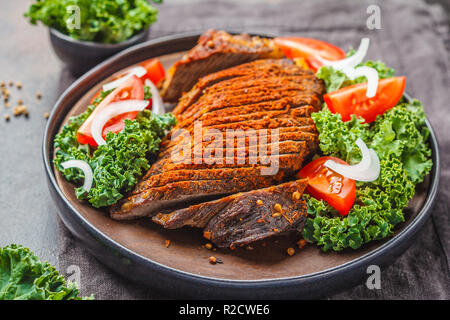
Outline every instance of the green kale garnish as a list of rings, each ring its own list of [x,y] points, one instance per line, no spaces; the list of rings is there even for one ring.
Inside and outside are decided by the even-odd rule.
[[[342,122],[339,114],[333,114],[326,109],[312,115],[319,132],[320,146],[323,153],[341,158],[352,164],[359,162],[362,157],[355,142],[358,137],[365,141],[369,148],[374,149],[379,157],[381,170],[378,180],[368,183],[357,182],[357,186],[355,203],[347,216],[342,218],[336,215],[327,203],[307,196],[308,212],[311,217],[307,219],[304,230],[303,235],[306,240],[321,246],[324,251],[331,250],[341,250],[349,247],[355,249],[370,241],[382,239],[392,234],[395,226],[400,222],[404,221],[403,211],[415,193],[415,184],[420,183],[432,168],[431,151],[427,143],[429,132],[425,124],[425,114],[421,104],[418,100],[414,100],[409,103],[401,103],[377,118],[373,125],[365,124],[355,118],[347,122]]]
[[[71,37],[79,40],[106,43],[118,43],[130,38],[137,33],[143,30],[156,21],[158,11],[145,0],[92,0],[88,1],[82,0],[38,0],[31,5],[25,14],[33,25],[38,21]],[[72,26],[78,18],[73,16],[78,12],[69,10],[75,6],[79,8],[79,26]],[[152,2],[163,2],[159,0]]]
[[[354,80],[350,80],[342,71],[336,70],[330,66],[323,66],[317,71],[316,76],[320,79],[324,80],[326,86],[327,92],[332,92],[344,87],[352,85],[358,83],[367,82],[367,79],[364,77],[360,77]],[[366,66],[374,68],[378,73],[380,79],[392,77],[395,75],[395,70],[386,66],[383,62],[379,61],[373,61],[369,60],[355,67]],[[346,56],[351,56],[355,51],[350,51]]]
[[[76,198],[88,200],[94,207],[110,206],[116,202],[137,183],[137,180],[150,165],[149,158],[159,150],[159,145],[166,132],[175,124],[176,120],[171,114],[159,116],[148,110],[139,113],[135,120],[125,120],[124,130],[116,134],[109,132],[106,137],[106,145],[99,146],[93,153],[89,146],[79,144],[76,137],[78,129],[94,110],[95,106],[91,104],[85,112],[71,119],[55,137],[54,146],[56,150],[54,164],[67,180],[78,184],[83,181],[84,176],[81,170],[75,168],[65,169],[61,166],[63,162],[74,159],[87,161],[93,170],[93,186],[87,194],[82,187],[76,189]],[[100,96],[104,98],[105,94]]]
[[[175,118],[170,114],[160,116],[152,113],[151,111],[146,110],[138,114],[136,120],[125,120],[125,126],[123,130],[116,134],[111,132],[106,135],[106,144],[98,147],[89,160],[89,164],[93,170],[94,181],[94,185],[86,196],[83,196],[84,192],[82,188],[77,188],[77,195],[81,198],[87,198],[90,203],[95,207],[109,206],[113,204],[123,197],[123,195],[134,187],[139,177],[150,167],[149,156],[155,154],[159,149],[159,145],[166,132],[175,124]]]
[[[97,106],[106,96],[110,93],[115,89],[109,89],[111,90],[104,91],[100,91],[99,95],[92,101],[92,104],[96,106]]]
[[[67,180],[78,184],[82,182],[84,178],[84,176],[80,170],[75,168],[64,169],[60,164],[69,160],[82,160],[88,162],[90,158],[90,153],[91,151],[89,145],[83,145],[78,143],[77,138],[77,131],[87,118],[88,118],[95,108],[95,105],[90,105],[84,112],[79,115],[70,118],[67,124],[62,128],[61,132],[56,135],[54,139],[55,157],[53,161],[57,169],[64,174],[64,176]]]
[[[12,244],[2,248],[0,246],[0,300],[78,300],[93,299],[93,296],[83,298],[79,297],[79,291],[75,283],[67,283],[63,276],[52,266],[47,262],[41,262],[30,250],[19,245]]]
[[[150,100],[152,98],[152,94],[149,86],[144,86],[144,100]]]

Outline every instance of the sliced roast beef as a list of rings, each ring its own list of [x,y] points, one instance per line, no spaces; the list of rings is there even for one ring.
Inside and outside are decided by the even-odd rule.
[[[274,45],[272,40],[258,37],[251,37],[245,34],[237,35],[231,35],[223,31],[209,30],[199,38],[198,44],[169,69],[167,73],[167,77],[163,83],[161,93],[165,101],[172,102],[176,102],[181,96],[183,92],[187,92],[192,88],[199,78],[208,74],[251,61],[258,59],[271,58],[283,58],[282,52]]]
[[[168,206],[178,205],[212,196],[216,197],[268,187],[289,179],[300,169],[305,158],[316,151],[318,144],[318,136],[311,115],[312,111],[320,109],[325,86],[314,74],[295,65],[291,60],[280,59],[278,60],[258,60],[218,72],[200,79],[195,87],[180,101],[174,112],[179,122],[163,140],[158,158],[131,193],[111,208],[111,216],[116,219],[130,219],[145,216],[152,216]],[[264,79],[265,90],[256,89],[249,80],[254,78],[254,82]],[[196,140],[195,135],[198,123],[202,124],[200,135],[202,139]],[[222,149],[223,153],[217,157],[216,148]],[[228,131],[234,134],[231,140],[227,138]],[[180,159],[176,159],[180,153],[187,158]],[[255,141],[250,133],[257,132]],[[231,146],[231,153],[227,150],[224,146]],[[198,87],[205,88],[198,93]],[[178,132],[187,133],[187,137]],[[244,88],[249,87],[246,94]]]
[[[306,187],[306,180],[298,180],[257,190],[232,195],[216,200],[195,205],[166,214],[160,213],[153,217],[153,221],[160,224],[164,227],[170,229],[180,228],[184,226],[190,226],[204,229],[203,233],[205,237],[220,247],[234,248],[275,235],[295,230],[301,231],[307,214],[305,201],[301,197]]]
[[[190,177],[189,180],[172,182],[161,186],[151,187],[141,192],[132,195],[124,200],[120,206],[113,206],[110,212],[112,218],[118,220],[128,220],[140,217],[151,216],[161,210],[180,205],[181,202],[187,204],[191,201],[198,201],[209,197],[225,195],[269,186],[280,182],[284,173],[280,171],[277,175],[269,176],[241,176],[237,178],[225,179],[213,179],[193,180]]]

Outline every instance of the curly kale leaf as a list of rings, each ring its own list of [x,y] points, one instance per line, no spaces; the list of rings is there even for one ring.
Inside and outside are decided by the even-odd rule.
[[[60,275],[56,269],[47,262],[41,262],[30,250],[19,245],[12,244],[0,249],[0,300],[76,300],[93,299],[93,296],[85,298],[79,297],[79,291],[74,283],[67,283],[62,275]]]
[[[144,86],[144,100],[149,100],[153,97],[152,96],[151,90],[149,86]]]
[[[137,183],[137,180],[150,165],[149,158],[157,152],[162,138],[166,133],[176,122],[175,118],[170,114],[160,116],[146,110],[138,114],[135,120],[125,120],[124,130],[116,134],[110,132],[106,137],[107,144],[98,147],[91,156],[92,151],[88,145],[79,144],[76,137],[78,129],[89,116],[98,104],[107,96],[108,92],[103,92],[86,111],[75,117],[70,118],[69,121],[55,137],[54,142],[55,153],[54,164],[67,180],[77,184],[81,183],[84,178],[82,171],[76,168],[64,169],[60,164],[69,160],[82,160],[88,162],[93,171],[93,186],[88,193],[81,187],[75,189],[75,193],[78,199],[88,200],[94,207],[100,207],[112,205],[116,202]]]
[[[317,71],[316,76],[324,81],[326,85],[327,92],[335,91],[341,88],[349,86],[358,83],[367,82],[367,78],[363,77],[356,78],[355,80],[350,80],[341,70],[336,70],[330,66],[324,66]],[[395,75],[395,70],[386,66],[383,62],[379,61],[372,61],[370,60],[360,64],[356,67],[362,66],[366,66],[374,68],[378,73],[380,79],[392,77]],[[348,56],[352,55],[355,51],[351,51]]]
[[[421,182],[426,174],[430,171],[432,166],[431,155],[431,150],[428,145],[429,131],[425,124],[426,115],[419,100],[414,100],[410,103],[403,103],[385,113],[382,118],[376,121],[373,131],[375,132],[372,138],[371,148],[375,150],[380,157],[387,158],[391,156],[398,157],[401,161],[407,173],[410,180],[415,183]]]
[[[57,169],[64,174],[64,176],[67,180],[77,184],[82,183],[84,176],[81,170],[74,168],[64,169],[60,164],[69,160],[82,160],[88,162],[90,155],[90,150],[89,145],[82,145],[77,142],[77,130],[91,114],[95,108],[95,105],[90,105],[86,111],[77,116],[71,117],[66,125],[62,128],[61,132],[56,135],[54,139],[54,147],[56,151],[55,154],[54,163]]]
[[[370,126],[354,119],[348,122],[342,122],[339,115],[332,114],[326,109],[312,115],[319,132],[320,147],[324,154],[336,156],[351,163],[358,162],[361,156],[355,142],[358,137],[364,140],[370,148],[375,150],[380,159],[380,178],[370,183],[358,183],[357,187],[355,204],[346,217],[338,217],[325,202],[308,197],[308,212],[312,217],[307,219],[303,234],[305,239],[322,247],[323,251],[332,250],[341,250],[347,248],[358,248],[369,241],[382,239],[392,234],[395,226],[404,220],[403,211],[414,194],[416,183],[421,182],[431,169],[432,165],[431,157],[431,151],[427,143],[429,133],[425,123],[425,114],[419,101],[415,100],[409,103],[401,103],[378,118],[374,124]]]
[[[106,137],[106,144],[98,147],[89,162],[90,165],[93,170],[94,181],[94,185],[86,196],[82,196],[83,192],[81,188],[76,189],[81,198],[87,198],[90,203],[95,207],[109,206],[116,202],[137,183],[137,179],[150,167],[149,156],[156,153],[159,149],[159,145],[166,131],[170,129],[175,123],[175,119],[172,115],[168,114],[162,116],[156,115],[147,110],[140,113],[135,121],[129,120],[125,120],[125,126],[123,130],[116,134],[110,132]]]
[[[36,24],[38,20],[44,24],[78,40],[99,42],[106,43],[118,43],[130,38],[156,21],[158,11],[145,0],[39,0],[31,5],[25,15],[29,18],[31,23]],[[69,9],[79,7],[79,26],[73,26],[76,21],[77,17],[74,17],[78,12]]]
[[[322,112],[313,113],[312,117],[320,133],[319,138],[321,151],[325,154],[340,158],[351,164],[358,163],[361,159],[360,151],[355,142],[359,137],[366,142],[370,135],[369,125],[365,123],[364,124],[362,119],[357,119],[354,115],[350,121],[342,122],[340,114],[334,114],[324,108]]]

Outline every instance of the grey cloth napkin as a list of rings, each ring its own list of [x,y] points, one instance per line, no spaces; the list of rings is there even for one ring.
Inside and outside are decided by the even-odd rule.
[[[450,136],[447,131],[450,124],[450,67],[449,54],[445,46],[449,44],[449,32],[448,19],[441,7],[428,5],[419,0],[378,1],[329,1],[305,0],[300,1],[247,1],[186,1],[168,2],[158,6],[160,12],[158,21],[151,29],[151,38],[183,32],[203,31],[209,28],[287,35],[299,35],[323,39],[344,48],[358,46],[360,38],[367,35],[372,40],[368,58],[381,59],[396,70],[398,75],[407,75],[407,91],[422,101],[430,120],[436,131],[440,144],[442,172],[438,197],[431,218],[419,233],[410,248],[392,265],[381,271],[381,290],[370,290],[363,284],[327,298],[334,299],[450,299],[449,279],[450,229],[449,225],[450,189]],[[71,265],[79,265],[81,272],[81,292],[86,295],[94,293],[97,299],[150,299],[173,298],[169,292],[164,293],[132,283],[105,267],[85,250],[60,222],[59,231],[59,266],[62,273]],[[381,9],[381,30],[370,30],[366,27],[367,7],[376,3]],[[73,79],[64,70],[61,77],[63,86],[67,86]]]

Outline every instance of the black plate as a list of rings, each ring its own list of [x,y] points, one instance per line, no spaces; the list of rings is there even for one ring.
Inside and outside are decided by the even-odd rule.
[[[128,66],[150,58],[188,50],[194,46],[199,34],[189,34],[161,38],[137,45],[118,54],[97,66],[78,80],[65,91],[56,103],[46,127],[43,142],[43,158],[49,186],[52,197],[60,209],[59,214],[63,222],[76,237],[85,245],[88,250],[102,262],[117,272],[139,283],[161,289],[177,297],[218,298],[315,298],[331,294],[362,282],[367,276],[366,270],[369,265],[377,265],[381,267],[391,263],[406,250],[430,214],[439,181],[439,159],[438,144],[433,129],[427,120],[427,125],[431,133],[429,141],[432,152],[433,168],[428,178],[420,208],[399,229],[393,237],[361,251],[361,255],[351,261],[316,272],[302,275],[271,279],[249,280],[224,279],[187,272],[156,261],[134,251],[115,240],[100,229],[79,212],[75,204],[70,201],[58,183],[52,164],[53,150],[52,141],[69,111],[90,89],[112,74]]]

